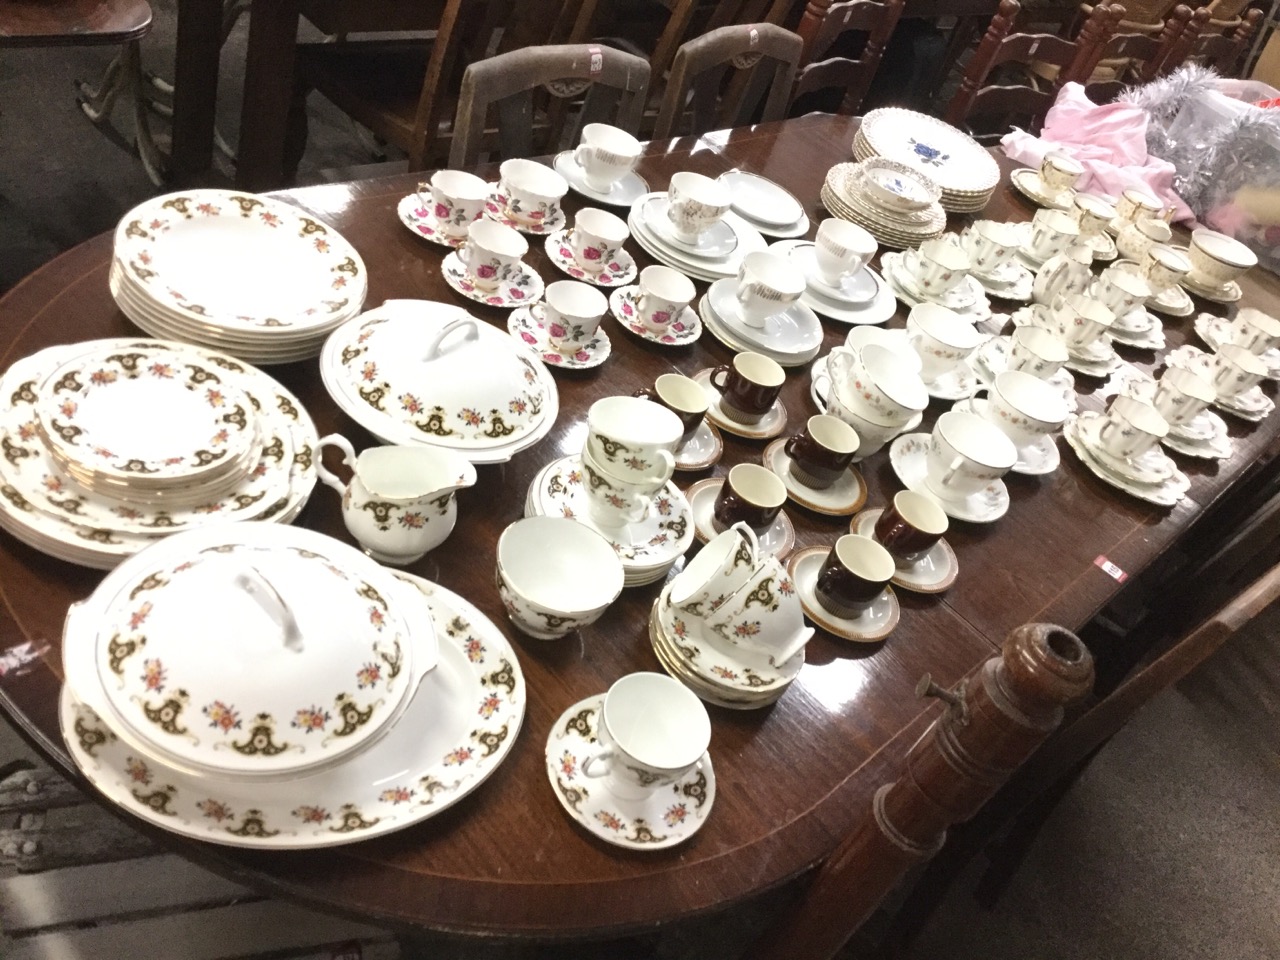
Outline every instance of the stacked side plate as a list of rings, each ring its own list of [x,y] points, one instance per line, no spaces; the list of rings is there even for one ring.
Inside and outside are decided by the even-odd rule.
[[[217,522],[256,520],[290,523],[303,508],[315,483],[316,429],[297,398],[265,373],[229,357],[186,344],[119,338],[50,348],[16,362],[0,378],[0,390],[13,401],[0,415],[0,440],[6,453],[0,464],[0,526],[37,550],[73,563],[105,569],[169,534]]]
[[[861,164],[844,163],[835,165],[829,170],[820,194],[823,205],[836,216],[854,222],[870,232],[881,245],[899,249],[914,246],[942,234],[946,226],[946,214],[940,203],[932,202],[915,209],[903,209],[886,204],[864,184],[864,170]],[[930,189],[937,190],[923,175],[918,175]]]
[[[666,213],[667,192],[646,193],[632,205],[628,218],[628,224],[632,235],[643,249],[657,260],[694,278],[710,282],[736,275],[747,253],[766,250],[767,243],[761,233],[744,218],[730,211],[703,235],[695,245],[685,244],[676,238]]]
[[[361,311],[367,292],[367,271],[358,253],[340,234],[294,206],[272,198],[217,190],[194,190],[153,198],[130,211],[117,226],[109,285],[118,306],[136,325],[156,337],[208,346],[258,364],[294,362],[316,356],[329,332]]]
[[[737,278],[727,278],[715,282],[699,303],[699,316],[712,335],[735,351],[754,351],[769,357],[783,367],[804,366],[811,362],[822,348],[823,330],[820,319],[811,308],[798,301],[782,311],[767,318],[762,327],[752,327],[744,322],[741,309],[736,297]]]
[[[914,167],[927,175],[942,188],[942,208],[955,213],[975,213],[985,208],[999,183],[999,167],[988,151],[963,131],[929,115],[899,108],[884,108],[871,111],[865,116],[853,143],[854,156],[860,161],[875,156],[885,157]]]

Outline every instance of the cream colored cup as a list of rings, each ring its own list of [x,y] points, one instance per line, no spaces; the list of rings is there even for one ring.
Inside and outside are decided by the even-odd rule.
[[[904,261],[920,290],[932,296],[940,296],[957,287],[965,280],[970,269],[969,256],[959,244],[946,237],[939,237],[921,244],[917,250],[908,250]]]
[[[1150,249],[1157,244],[1168,244],[1172,237],[1172,229],[1166,221],[1152,217],[1144,217],[1122,227],[1116,239],[1117,248],[1122,257],[1140,264],[1144,263]]]
[[[554,281],[546,286],[542,308],[544,325],[551,345],[559,352],[573,354],[593,338],[608,307],[608,301],[600,291],[591,285],[572,280]]]
[[[711,614],[750,579],[759,562],[759,544],[755,533],[747,524],[739,522],[719,534],[700,549],[672,581],[668,597],[669,603],[687,615],[706,616]]]
[[[1218,288],[1225,286],[1239,277],[1258,262],[1256,255],[1244,244],[1224,234],[1201,228],[1192,232],[1189,254],[1191,263],[1190,279],[1202,286]]]
[[[921,375],[926,383],[931,383],[952,370],[972,353],[986,338],[970,322],[953,311],[936,304],[920,303],[910,310],[907,322],[908,339],[921,361]]]
[[[1146,260],[1142,266],[1142,272],[1155,294],[1159,294],[1178,283],[1190,272],[1190,258],[1178,250],[1164,244],[1153,244],[1148,251]]]
[[[1167,435],[1168,424],[1153,404],[1125,395],[1117,395],[1111,402],[1097,436],[1099,445],[1104,452],[1119,460],[1131,459],[1144,453]]]
[[[1115,206],[1099,197],[1088,193],[1078,193],[1073,200],[1073,212],[1082,238],[1094,237],[1102,233],[1106,227],[1118,215]]]
[[[1077,242],[1079,237],[1079,226],[1070,214],[1063,211],[1043,207],[1033,216],[1028,247],[1033,256],[1042,261],[1062,252],[1069,245]]]
[[[559,173],[544,164],[521,158],[504,161],[500,167],[500,183],[499,190],[507,199],[506,213],[512,219],[528,224],[538,224],[555,216],[559,210],[559,203],[568,190],[568,183]]]
[[[1221,344],[1212,362],[1212,379],[1219,395],[1228,398],[1236,397],[1248,391],[1268,374],[1269,367],[1247,348],[1234,343]]]
[[[1280,320],[1254,308],[1241,308],[1231,324],[1234,342],[1257,355],[1262,355],[1272,348],[1280,344]]]
[[[601,123],[591,123],[583,127],[580,144],[573,153],[574,161],[582,170],[585,181],[592,190],[605,193],[635,167],[642,149],[642,144],[634,136],[619,128]]]
[[[483,213],[490,187],[482,178],[463,171],[453,170],[440,170],[433,174],[428,185],[433,213],[447,236],[457,238],[467,236],[467,227]]]
[[[838,286],[843,278],[860,270],[875,256],[878,246],[874,236],[860,226],[845,220],[833,217],[822,221],[819,225],[815,239],[815,261],[820,277],[829,285]]]
[[[1058,430],[1062,425],[1069,413],[1066,401],[1060,391],[1029,373],[1007,370],[997,375],[993,386],[983,388],[989,394],[985,404],[974,403],[974,410],[1001,429],[1018,448],[1023,448]]]
[[[1011,336],[1006,369],[1029,373],[1043,380],[1051,378],[1065,364],[1069,357],[1067,346],[1054,332],[1038,326],[1026,325],[1014,330]]]
[[[1057,335],[1069,348],[1082,349],[1095,341],[1115,323],[1115,314],[1098,300],[1082,295],[1072,295],[1062,299],[1053,311]]]
[[[1211,380],[1197,372],[1186,368],[1169,367],[1157,383],[1153,405],[1169,424],[1183,424],[1189,422],[1216,399],[1217,391]]]
[[[1144,277],[1121,267],[1111,266],[1102,272],[1096,279],[1092,287],[1091,294],[1117,317],[1117,322],[1136,307],[1146,302],[1153,292],[1151,287]]]
[[[928,451],[925,484],[931,493],[945,500],[964,499],[978,492],[1007,473],[1017,460],[1017,449],[1005,433],[987,420],[975,414],[959,411],[948,411],[939,417],[930,438]]]
[[[1013,259],[1022,239],[1016,224],[992,220],[978,220],[967,228],[961,236],[962,244],[968,254],[972,272],[985,277],[994,273]]]
[[[929,398],[924,382],[912,363],[895,350],[876,344],[867,344],[856,353],[843,346],[834,347],[828,357],[828,370],[832,378],[834,391],[850,406],[864,412],[871,412],[887,421],[904,423],[926,408]]]
[[[587,411],[588,430],[585,449],[600,466],[613,477],[638,486],[645,492],[652,493],[663,487],[670,478],[674,469],[674,452],[682,442],[683,426],[677,415],[662,405],[638,397],[614,396],[595,401]]]
[[[638,305],[640,322],[648,329],[658,333],[666,332],[672,323],[679,318],[696,293],[693,283],[682,273],[667,266],[653,265],[642,270],[639,276],[639,293]]]
[[[731,207],[731,193],[727,185],[717,180],[696,173],[681,171],[671,177],[668,192],[668,217],[678,238],[688,244],[696,244],[700,235],[722,219]]]
[[[1068,154],[1058,151],[1049,151],[1043,158],[1039,171],[1041,180],[1049,193],[1055,195],[1074,188],[1084,172],[1084,166]]]
[[[606,269],[617,273],[622,267],[616,260],[630,234],[626,223],[618,217],[608,212],[592,208],[584,208],[575,215],[574,226],[569,237],[569,244],[576,266],[594,277]]]
[[[1159,199],[1141,190],[1131,188],[1124,190],[1116,205],[1118,219],[1125,222],[1133,222],[1145,218],[1161,218],[1163,211],[1163,205]]]
[[[759,251],[745,256],[738,271],[735,293],[744,324],[756,328],[763,328],[768,318],[784,311],[800,299],[807,285],[802,271],[786,258],[769,252]]]
[[[516,274],[521,260],[528,251],[528,243],[520,233],[512,228],[492,220],[482,219],[471,222],[467,229],[467,238],[455,253],[467,270],[471,280],[477,288],[490,291],[496,289],[505,280]]]

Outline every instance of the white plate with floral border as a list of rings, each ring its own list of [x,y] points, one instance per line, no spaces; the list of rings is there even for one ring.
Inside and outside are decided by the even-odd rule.
[[[593,273],[580,268],[568,241],[573,228],[559,230],[547,237],[544,247],[546,255],[557,268],[572,278],[607,288],[619,287],[633,282],[638,274],[638,267],[633,257],[622,248],[618,249],[617,257],[600,271]]]
[[[440,221],[429,202],[417,194],[411,194],[401,199],[397,207],[397,214],[402,224],[416,235],[438,245],[456,248],[466,240],[466,233],[459,236],[449,236],[441,227]]]
[[[526,688],[515,652],[501,631],[480,611],[455,593],[416,577],[396,573],[425,595],[440,641],[441,663],[426,676],[402,718],[385,736],[352,758],[308,777],[279,781],[222,781],[211,776],[190,777],[136,754],[64,685],[60,701],[60,724],[72,758],[91,784],[121,808],[162,829],[188,837],[230,846],[264,849],[310,849],[352,843],[400,830],[439,814],[467,796],[494,772],[514,747],[525,712]]]
[[[475,302],[494,307],[509,309],[534,302],[542,297],[544,290],[543,282],[533,267],[521,261],[517,264],[518,273],[516,277],[504,279],[494,290],[485,290],[476,286],[473,279],[455,251],[447,255],[441,265],[441,272],[446,282],[454,291]]]
[[[927,473],[927,452],[931,437],[926,433],[910,433],[895,438],[890,444],[890,463],[897,477],[907,488],[933,497],[950,517],[974,523],[991,523],[1003,517],[1009,509],[1010,498],[1004,482],[998,479],[979,492],[960,500],[940,498],[929,489],[925,480]]]
[[[571,353],[562,352],[551,344],[548,331],[543,322],[542,302],[516,309],[508,316],[507,329],[511,336],[533,352],[551,369],[587,369],[599,366],[607,360],[611,352],[611,343],[605,330],[598,327],[595,335],[588,341],[580,345]]]
[[[598,742],[596,733],[605,695],[599,694],[573,704],[552,725],[545,751],[547,775],[554,795],[570,818],[593,836],[611,845],[637,850],[661,850],[688,840],[704,825],[715,800],[716,782],[709,752],[691,770],[673,784],[654,788],[649,795],[639,800],[619,798],[609,791],[607,778],[588,778],[582,771],[582,762]]]

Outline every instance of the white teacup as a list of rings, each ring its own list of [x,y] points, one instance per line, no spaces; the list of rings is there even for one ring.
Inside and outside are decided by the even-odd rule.
[[[755,532],[746,523],[736,523],[707,543],[672,581],[668,599],[673,606],[690,616],[708,616],[749,581],[758,564],[759,548]]]
[[[851,328],[845,339],[845,346],[856,351],[871,343],[878,344],[896,352],[905,359],[913,364],[917,372],[921,370],[922,364],[918,355],[912,349],[902,330],[891,330],[869,325],[859,325]]]
[[[731,207],[731,193],[727,185],[717,180],[693,172],[681,171],[671,177],[668,192],[668,217],[679,239],[690,244],[696,243],[700,235],[722,219]]]
[[[1164,208],[1160,200],[1146,192],[1131,188],[1123,191],[1121,196],[1116,205],[1118,219],[1124,222],[1134,222],[1140,219],[1149,218],[1161,218]]]
[[[1253,308],[1241,308],[1231,325],[1234,342],[1257,355],[1262,355],[1272,348],[1280,344],[1280,320]]]
[[[569,243],[575,262],[580,269],[594,276],[607,268],[614,273],[621,269],[618,259],[619,253],[629,236],[629,231],[625,222],[613,214],[593,208],[584,208],[575,215],[574,227],[569,237]]]
[[[980,407],[975,403],[974,410],[1001,429],[1018,448],[1024,448],[1059,430],[1069,413],[1066,401],[1061,392],[1028,372],[1006,370],[997,376],[992,386],[981,388],[989,393],[986,403]]]
[[[1111,402],[1097,435],[1098,444],[1105,453],[1122,460],[1136,457],[1145,452],[1167,435],[1168,425],[1154,405],[1127,395],[1117,395]]]
[[[746,660],[760,667],[781,665],[797,654],[814,634],[813,628],[805,626],[799,595],[782,563],[772,556],[763,556],[746,583],[715,610],[706,620],[706,631],[713,644],[729,651],[735,651]]]
[[[639,320],[646,328],[659,333],[667,331],[673,321],[677,320],[695,296],[696,291],[692,282],[685,275],[670,267],[659,265],[652,265],[642,270],[639,276],[639,296],[638,300]]]
[[[543,307],[543,323],[552,347],[563,353],[573,354],[593,338],[608,307],[608,301],[600,291],[591,285],[571,280],[563,280],[548,284],[545,289]]]
[[[1169,367],[1158,381],[1152,404],[1170,425],[1188,423],[1217,398],[1217,391],[1211,380],[1197,372],[1186,368]]]
[[[1068,154],[1057,151],[1051,151],[1045,154],[1039,169],[1041,181],[1050,195],[1056,195],[1073,188],[1085,172],[1083,165]]]
[[[868,344],[856,353],[843,346],[834,347],[828,358],[828,370],[832,378],[833,390],[848,404],[859,410],[872,411],[886,421],[904,423],[926,408],[929,398],[922,376],[901,353],[878,344]]]
[[[1060,297],[1086,292],[1093,281],[1092,265],[1093,257],[1092,250],[1086,243],[1071,243],[1061,252],[1044,261],[1036,272],[1032,292],[1034,301],[1042,305],[1052,307]]]
[[[568,191],[568,184],[560,174],[544,164],[521,158],[506,160],[500,166],[500,181],[499,192],[507,198],[506,214],[512,219],[528,224],[540,223],[553,217],[558,213],[560,201]]]
[[[820,222],[815,239],[815,261],[820,278],[829,285],[838,287],[842,279],[859,271],[875,256],[878,246],[874,236],[860,226],[839,218],[829,218]]]
[[[574,520],[561,517],[539,516],[518,520],[505,529],[498,539],[496,576],[499,592],[509,618],[523,632],[540,639],[555,639],[594,623],[620,594],[624,584],[623,564],[610,543],[589,527]]]
[[[1178,283],[1189,273],[1191,266],[1189,257],[1173,247],[1162,244],[1154,244],[1148,251],[1146,260],[1141,269],[1144,275],[1155,294],[1159,294]]]
[[[1100,197],[1087,193],[1078,193],[1073,202],[1073,212],[1080,230],[1080,237],[1085,238],[1093,237],[1102,233],[1106,226],[1118,215],[1115,206]]]
[[[467,238],[457,250],[456,255],[466,268],[470,278],[476,287],[485,290],[494,290],[504,281],[517,273],[520,261],[528,251],[528,243],[520,233],[512,228],[492,220],[482,219],[472,222],[467,229]]]
[[[573,151],[574,162],[582,169],[584,178],[589,188],[605,194],[635,167],[642,149],[642,144],[634,136],[619,128],[601,123],[591,123],[583,127],[580,145]]]
[[[1069,244],[1077,243],[1079,236],[1079,226],[1069,213],[1055,209],[1041,208],[1032,218],[1028,249],[1035,258],[1042,261],[1064,251]]]
[[[1085,295],[1071,295],[1060,300],[1053,313],[1057,336],[1070,348],[1080,350],[1090,345],[1115,323],[1115,314],[1099,301]]]
[[[977,493],[1009,471],[1017,460],[1017,448],[1004,432],[980,416],[960,411],[948,411],[939,417],[930,438],[925,483],[931,493],[945,500],[960,500]]]
[[[614,396],[595,401],[587,412],[588,431],[585,450],[598,465],[612,477],[638,487],[642,492],[653,493],[665,485],[674,471],[674,453],[683,439],[683,426],[676,414],[660,404],[636,397]]]
[[[1123,226],[1116,238],[1117,249],[1124,258],[1140,263],[1144,263],[1149,250],[1157,244],[1168,244],[1172,237],[1172,229],[1166,221],[1153,217],[1145,217]]]
[[[653,492],[648,484],[642,485],[629,483],[614,476],[593,458],[589,450],[584,448],[581,455],[581,462],[588,514],[598,526],[612,530],[629,524],[642,522],[649,516],[652,508]]]
[[[940,296],[960,285],[966,278],[971,266],[969,256],[957,242],[947,237],[939,237],[921,244],[917,250],[907,250],[904,262],[921,291],[932,296]]]
[[[1046,381],[1060,370],[1069,358],[1067,346],[1054,332],[1034,325],[1025,325],[1014,330],[1011,336],[1006,369],[1028,373]]]
[[[607,777],[610,793],[626,799],[642,799],[675,783],[698,764],[710,744],[711,728],[707,711],[697,696],[677,680],[658,673],[634,673],[618,679],[605,695],[597,726],[596,745],[589,747],[581,768],[586,777]]]
[[[1257,263],[1257,257],[1249,247],[1227,235],[1201,228],[1192,232],[1189,254],[1191,263],[1190,279],[1201,286],[1220,288],[1234,281]]]
[[[744,257],[738,273],[735,295],[741,311],[743,322],[752,327],[763,328],[768,318],[785,310],[799,299],[806,289],[806,282],[802,272],[787,259],[771,253],[761,251],[751,253]]]
[[[831,389],[828,393],[825,412],[837,417],[852,427],[859,438],[859,445],[852,462],[858,462],[877,452],[887,443],[903,431],[904,426],[903,422],[888,422],[870,410],[856,409],[843,400]]]
[[[962,243],[969,256],[972,272],[985,277],[994,273],[1013,259],[1021,241],[1020,232],[1016,224],[991,220],[978,220],[962,233]]]
[[[1146,302],[1153,292],[1151,287],[1144,277],[1127,269],[1112,266],[1103,271],[1094,282],[1091,292],[1093,297],[1104,305],[1115,315],[1118,324],[1123,317],[1136,307]]]
[[[1269,368],[1262,360],[1245,347],[1234,343],[1221,344],[1212,362],[1212,378],[1219,395],[1228,398],[1236,397],[1248,391],[1267,375]]]
[[[482,178],[463,171],[451,170],[440,170],[432,175],[427,185],[431,199],[431,210],[447,236],[457,238],[466,236],[469,225],[483,213],[490,186]]]
[[[908,339],[921,361],[921,376],[926,383],[931,383],[952,370],[975,350],[986,338],[967,320],[949,309],[936,304],[922,303],[911,308],[907,322]]]

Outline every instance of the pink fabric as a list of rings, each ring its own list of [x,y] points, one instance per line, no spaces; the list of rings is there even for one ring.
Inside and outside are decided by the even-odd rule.
[[[1038,169],[1046,152],[1057,150],[1072,156],[1086,168],[1078,188],[1117,197],[1126,189],[1144,189],[1175,209],[1175,220],[1193,219],[1192,212],[1173,189],[1175,169],[1170,162],[1148,155],[1146,147],[1147,113],[1134,105],[1118,102],[1098,106],[1087,98],[1080,83],[1067,83],[1061,90],[1054,105],[1048,113],[1039,139],[1017,128],[1001,140],[1006,156]]]

